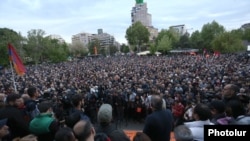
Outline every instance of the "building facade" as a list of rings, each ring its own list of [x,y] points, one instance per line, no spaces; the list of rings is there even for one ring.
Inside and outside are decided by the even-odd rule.
[[[81,43],[85,45],[83,46],[87,46],[90,42],[92,38],[92,34],[83,32],[82,33],[78,33],[78,34],[72,36],[72,44],[79,43],[80,42]]]
[[[180,25],[178,25],[170,26],[169,29],[172,30],[176,31],[176,33],[177,33],[181,36],[187,33],[187,30],[184,24]]]
[[[158,35],[158,29],[153,27],[152,24],[152,18],[151,14],[148,13],[147,3],[144,3],[143,0],[136,0],[136,3],[134,7],[132,7],[131,16],[131,23],[133,24],[139,21],[140,22],[147,28],[150,33],[149,41],[150,40],[151,40],[155,39]]]

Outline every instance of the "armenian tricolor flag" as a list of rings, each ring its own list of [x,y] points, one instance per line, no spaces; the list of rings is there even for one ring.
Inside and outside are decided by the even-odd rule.
[[[9,58],[10,60],[13,64],[15,70],[17,74],[22,76],[23,75],[25,74],[26,70],[25,66],[23,65],[22,61],[18,55],[14,47],[9,43],[8,46]]]

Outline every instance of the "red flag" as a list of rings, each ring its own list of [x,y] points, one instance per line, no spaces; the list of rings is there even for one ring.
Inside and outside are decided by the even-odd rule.
[[[11,62],[12,62],[17,74],[22,76],[23,75],[25,74],[26,70],[26,69],[17,53],[14,47],[9,43],[8,46],[9,58]]]

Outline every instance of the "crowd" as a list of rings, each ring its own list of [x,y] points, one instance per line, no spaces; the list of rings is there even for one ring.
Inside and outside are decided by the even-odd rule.
[[[157,133],[152,131],[152,114],[156,114],[156,111],[166,110],[170,112],[173,117],[173,125],[167,128],[165,126],[160,128],[160,122],[154,131],[164,130],[171,132],[176,127],[185,125],[191,129],[192,133],[199,133],[192,130],[192,122],[199,121],[205,121],[201,124],[240,124],[235,119],[250,112],[249,100],[250,88],[250,66],[248,60],[240,55],[234,54],[222,54],[219,56],[204,57],[203,55],[182,55],[158,56],[120,56],[104,58],[105,57],[92,58],[88,57],[72,61],[54,64],[45,63],[31,66],[26,66],[27,71],[24,76],[13,76],[12,71],[6,68],[0,72],[0,119],[8,118],[7,124],[11,130],[9,138],[13,139],[17,137],[22,137],[32,133],[36,135],[40,138],[42,134],[48,132],[53,133],[52,140],[56,137],[55,135],[61,127],[69,127],[63,131],[69,133],[69,137],[78,134],[73,130],[82,131],[85,126],[89,127],[88,135],[97,131],[102,132],[100,125],[100,115],[98,115],[102,105],[108,104],[112,107],[112,121],[115,123],[111,130],[117,129],[121,123],[127,123],[130,121],[146,123],[143,132],[147,134],[152,141],[161,139],[155,138]],[[157,100],[156,95],[163,99],[161,109],[152,103],[152,99]],[[41,122],[43,120],[46,126],[41,129],[37,129]],[[166,117],[171,121],[171,117],[159,112],[157,113]],[[82,123],[78,123],[79,119],[83,119]],[[123,136],[123,132],[119,131],[120,136]],[[74,138],[81,138],[82,134]],[[92,126],[97,126],[93,131]],[[170,140],[169,136],[164,139]],[[197,137],[196,140],[203,140]],[[110,123],[111,119],[109,118],[108,123]]]

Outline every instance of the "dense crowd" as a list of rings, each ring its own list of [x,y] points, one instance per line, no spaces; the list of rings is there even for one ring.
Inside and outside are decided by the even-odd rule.
[[[88,57],[67,62],[54,64],[44,63],[30,66],[26,66],[27,71],[24,76],[15,76],[10,69],[5,69],[1,70],[0,81],[0,88],[1,98],[4,102],[5,97],[16,92],[24,99],[24,103],[29,99],[28,88],[36,88],[39,94],[35,100],[39,103],[46,100],[52,100],[55,117],[59,120],[67,123],[66,117],[71,113],[71,109],[75,106],[72,101],[73,95],[81,95],[84,101],[82,105],[85,113],[89,118],[92,124],[97,123],[98,110],[103,103],[107,103],[113,106],[114,121],[118,127],[121,122],[127,123],[130,120],[137,122],[144,122],[145,118],[152,112],[150,100],[150,95],[160,95],[164,100],[164,108],[170,109],[174,117],[176,126],[181,122],[180,118],[185,121],[192,121],[192,115],[188,109],[193,106],[199,103],[209,103],[215,99],[222,99],[222,90],[228,84],[235,84],[239,89],[238,94],[245,106],[246,113],[250,111],[248,106],[250,90],[250,63],[244,56],[237,54],[222,54],[218,56],[189,55],[179,54],[178,55],[160,56],[132,56],[100,57],[93,58]]]

